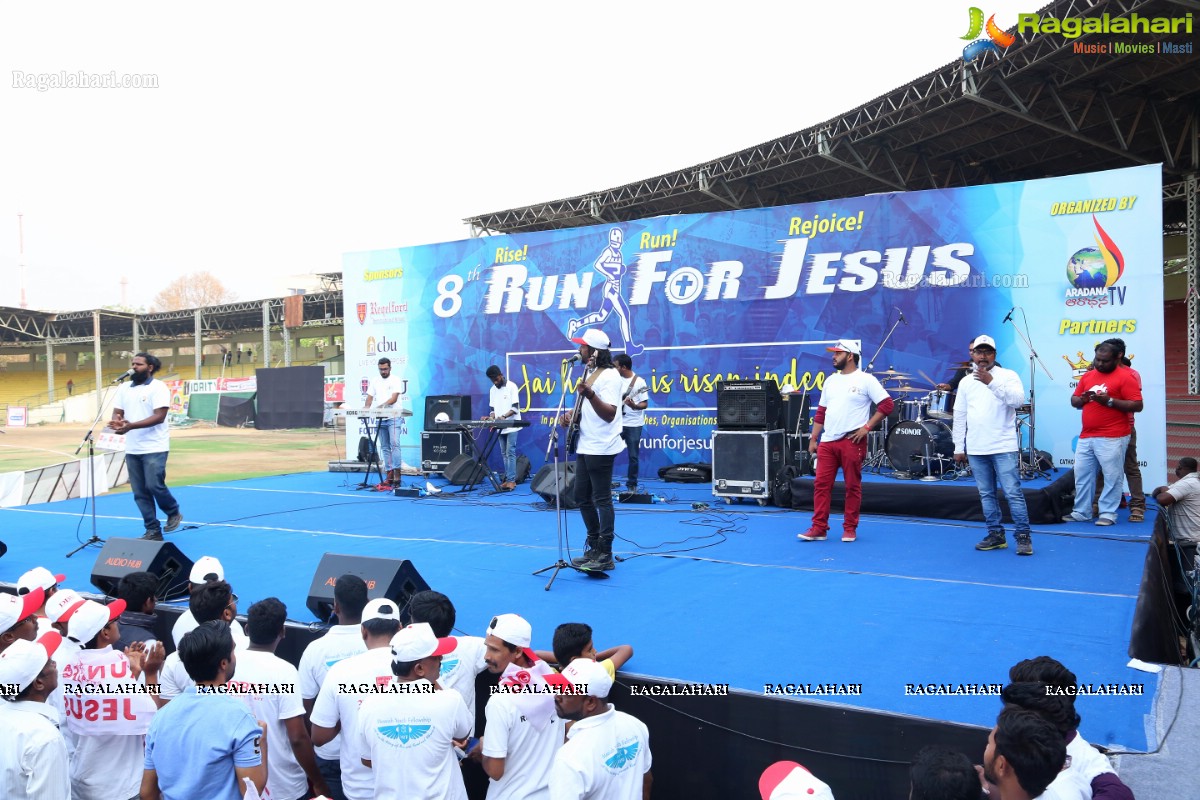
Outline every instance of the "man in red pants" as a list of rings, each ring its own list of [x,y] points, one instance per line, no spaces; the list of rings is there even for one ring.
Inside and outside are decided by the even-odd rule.
[[[814,511],[811,527],[797,538],[802,541],[823,541],[827,538],[832,487],[839,467],[843,473],[846,493],[842,542],[855,542],[861,502],[861,472],[867,449],[867,439],[870,429],[879,424],[893,409],[893,401],[876,378],[859,369],[861,349],[858,340],[841,339],[827,350],[833,353],[833,365],[836,372],[826,377],[810,436],[809,453],[817,453],[817,466],[814,484]],[[876,405],[875,414],[871,413],[871,403]]]

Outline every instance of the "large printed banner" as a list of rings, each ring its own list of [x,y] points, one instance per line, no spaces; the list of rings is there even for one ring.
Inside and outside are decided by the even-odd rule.
[[[1021,374],[1027,393],[1036,388],[1036,445],[1061,466],[1070,466],[1081,418],[1068,399],[1099,341],[1122,337],[1144,383],[1145,409],[1138,417],[1140,461],[1154,472],[1165,467],[1165,380],[1163,368],[1161,174],[1156,165],[1044,180],[844,199],[795,206],[687,215],[345,255],[347,407],[360,406],[381,356],[389,357],[415,415],[401,430],[405,461],[417,463],[425,395],[468,394],[475,417],[487,412],[487,366],[497,364],[519,387],[524,417],[535,424],[519,434],[521,450],[537,468],[543,461],[552,412],[581,375],[578,366],[567,374],[561,362],[575,350],[568,335],[589,326],[604,330],[651,387],[642,445],[643,475],[679,461],[710,461],[717,380],[760,377],[816,394],[832,364],[825,347],[840,338],[861,339],[864,366],[907,373],[922,391],[949,379],[975,336],[986,333],[997,339],[999,363]],[[1018,331],[1029,339],[1047,369],[1035,364]],[[356,448],[357,431],[348,431],[348,450]]]

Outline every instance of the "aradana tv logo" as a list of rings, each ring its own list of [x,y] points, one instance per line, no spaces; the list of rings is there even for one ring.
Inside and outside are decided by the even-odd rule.
[[[985,27],[983,11],[977,7],[969,7],[969,14],[970,21],[968,32],[960,38],[964,40],[973,40],[963,50],[963,62],[972,62],[990,51],[998,56],[1002,55],[1001,50],[1009,47],[1015,43],[1016,37],[1006,32],[996,24],[994,14],[988,18]],[[989,38],[975,41],[985,29]]]
[[[1073,254],[1067,263],[1067,276],[1075,292],[1069,293],[1077,295],[1084,294],[1104,295],[1122,277],[1124,269],[1124,257],[1114,240],[1108,234],[1093,214],[1093,220],[1096,230],[1096,247],[1085,247]]]

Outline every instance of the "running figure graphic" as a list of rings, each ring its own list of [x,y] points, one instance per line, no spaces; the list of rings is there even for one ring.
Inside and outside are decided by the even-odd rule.
[[[567,337],[572,339],[580,328],[602,323],[615,311],[619,317],[622,336],[625,343],[625,352],[632,356],[640,355],[645,350],[643,346],[633,341],[629,307],[621,292],[621,280],[627,271],[621,251],[623,243],[623,231],[615,227],[609,230],[609,243],[593,263],[593,269],[604,277],[603,296],[600,308],[568,323]]]

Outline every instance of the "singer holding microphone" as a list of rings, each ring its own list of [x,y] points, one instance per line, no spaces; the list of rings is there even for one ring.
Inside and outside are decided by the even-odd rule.
[[[1015,421],[1016,409],[1025,402],[1025,393],[1019,374],[996,364],[995,342],[991,336],[980,335],[971,342],[972,371],[959,383],[953,421],[954,459],[959,466],[969,461],[979,494],[987,531],[986,537],[974,546],[981,551],[1008,548],[996,488],[1001,488],[1008,503],[1016,533],[1017,555],[1033,555],[1027,506],[1020,485],[1019,445]]]
[[[129,376],[132,381],[119,387],[111,420],[107,427],[116,433],[126,437],[125,458],[131,491],[145,523],[144,539],[162,540],[162,533],[175,531],[183,521],[179,505],[165,484],[165,468],[169,451],[169,429],[166,419],[170,404],[170,391],[163,382],[155,379],[154,375],[161,367],[161,360],[141,351],[132,358],[130,370],[118,382]],[[156,505],[167,517],[165,529],[161,526],[156,514]]]

